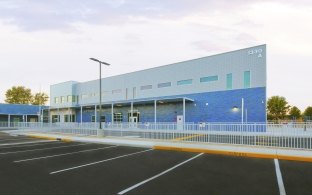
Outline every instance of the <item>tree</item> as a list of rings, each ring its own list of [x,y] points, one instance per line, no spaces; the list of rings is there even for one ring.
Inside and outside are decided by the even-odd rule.
[[[280,119],[284,119],[288,111],[290,106],[289,107],[288,103],[284,97],[280,96],[273,96],[269,98],[267,102],[267,107],[268,115],[275,119],[279,120]]]
[[[30,104],[32,99],[31,89],[26,88],[23,86],[13,86],[12,88],[7,90],[5,95],[6,97],[5,101],[6,103],[17,104]]]
[[[45,105],[48,100],[48,98],[49,98],[47,94],[43,92],[41,93],[40,91],[39,93],[35,93],[33,96],[31,103],[34,105]]]
[[[301,116],[301,111],[295,106],[294,106],[290,109],[289,114],[290,119],[299,119]]]
[[[306,108],[303,115],[304,115],[305,118],[309,120],[312,120],[312,107],[310,106]]]

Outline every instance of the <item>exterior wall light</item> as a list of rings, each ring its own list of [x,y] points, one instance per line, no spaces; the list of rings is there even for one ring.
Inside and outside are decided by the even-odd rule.
[[[240,109],[236,106],[233,106],[232,111],[234,112],[238,112],[239,110]]]

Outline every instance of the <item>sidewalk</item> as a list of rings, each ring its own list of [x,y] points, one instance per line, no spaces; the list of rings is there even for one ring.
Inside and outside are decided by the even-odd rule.
[[[227,155],[244,157],[265,158],[300,161],[312,162],[312,151],[310,150],[289,149],[254,146],[233,145],[225,144],[197,143],[192,142],[170,141],[149,140],[145,140],[138,138],[133,138],[129,137],[125,138],[115,137],[107,137],[85,136],[79,136],[59,134],[44,133],[30,132],[23,132],[21,133],[17,131],[13,132],[9,130],[7,133],[30,136],[36,138],[53,140],[70,141],[84,142],[97,143],[118,145],[127,146],[140,147],[153,148],[157,150],[173,150],[178,151],[191,152]]]

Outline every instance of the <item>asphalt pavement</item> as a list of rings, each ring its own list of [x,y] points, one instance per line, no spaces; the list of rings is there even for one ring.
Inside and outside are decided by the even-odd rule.
[[[88,194],[96,195],[101,194],[180,194],[236,194],[245,195],[282,194],[312,194],[312,163],[254,158],[249,158],[186,152],[154,150],[150,148],[144,148],[91,143],[54,141],[31,138],[23,136],[12,136],[0,132],[0,194],[33,194],[83,195]]]

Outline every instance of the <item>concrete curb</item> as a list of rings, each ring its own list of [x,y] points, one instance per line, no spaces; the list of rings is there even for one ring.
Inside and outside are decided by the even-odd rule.
[[[294,156],[275,154],[256,153],[250,152],[240,152],[236,151],[216,150],[205,149],[195,148],[188,148],[180,147],[162,146],[154,146],[153,149],[158,150],[163,150],[178,151],[189,152],[202,153],[213,154],[224,155],[242,157],[260,158],[275,159],[286,160],[297,161],[308,162],[312,162],[312,157]]]
[[[48,136],[34,135],[27,135],[28,137],[40,139],[52,140],[56,140],[66,142],[72,142],[72,139],[68,138],[64,138],[52,137]]]

